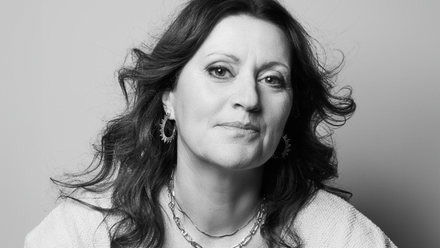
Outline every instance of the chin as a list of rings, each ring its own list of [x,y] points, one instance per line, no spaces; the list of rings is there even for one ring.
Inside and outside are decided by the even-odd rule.
[[[263,165],[265,161],[261,159],[260,153],[247,151],[242,151],[239,149],[230,149],[219,152],[215,152],[211,155],[209,160],[216,164],[229,170],[240,170],[253,169]]]

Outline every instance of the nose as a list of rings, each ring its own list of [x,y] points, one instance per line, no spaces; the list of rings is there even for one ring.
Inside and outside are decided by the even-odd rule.
[[[261,105],[260,94],[256,80],[254,77],[249,75],[250,76],[244,76],[238,79],[236,83],[236,87],[234,90],[234,95],[233,102],[234,108],[242,108],[249,112],[256,112],[261,109]]]

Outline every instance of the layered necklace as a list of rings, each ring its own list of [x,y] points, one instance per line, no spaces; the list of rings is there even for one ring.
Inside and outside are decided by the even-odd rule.
[[[230,248],[240,248],[246,246],[257,232],[262,223],[266,208],[264,198],[262,201],[258,211],[246,224],[231,233],[222,235],[213,235],[199,229],[189,217],[181,208],[177,202],[175,197],[174,188],[174,173],[172,173],[167,189],[167,193],[169,198],[169,203],[168,205],[173,215],[173,219],[177,227],[180,231],[182,235],[189,244],[196,248],[204,248],[192,238],[185,229],[183,224],[180,219],[176,214],[176,205],[178,206],[183,215],[187,217],[193,224],[198,231],[207,236],[213,238],[221,238],[225,237],[232,236],[245,227],[255,218],[255,222],[252,227],[248,235],[245,236],[240,243]]]

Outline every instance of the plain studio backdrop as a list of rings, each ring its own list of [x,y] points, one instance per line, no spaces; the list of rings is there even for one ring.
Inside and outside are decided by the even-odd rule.
[[[49,180],[50,176],[58,176],[67,171],[78,171],[91,161],[91,146],[107,120],[124,108],[115,77],[115,71],[121,67],[130,48],[143,42],[151,43],[170,21],[169,17],[182,2],[178,0],[136,1],[111,1],[23,0],[19,1],[1,1],[0,6],[0,70],[1,76],[0,101],[1,223],[1,247],[23,247],[24,235],[37,225],[55,206],[57,192]],[[438,1],[358,0],[284,0],[287,6],[328,52],[328,62],[333,63],[340,59],[339,48],[345,55],[345,65],[338,79],[341,85],[352,85],[358,106],[355,116],[341,129],[337,130],[335,138],[340,162],[340,177],[335,183],[354,193],[351,203],[383,229],[399,247],[436,247],[440,242],[440,130],[440,73],[439,5]]]

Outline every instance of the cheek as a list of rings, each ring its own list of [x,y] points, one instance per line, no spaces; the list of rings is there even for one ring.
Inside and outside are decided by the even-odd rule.
[[[268,112],[269,116],[269,120],[272,124],[278,128],[284,128],[284,125],[288,118],[291,110],[292,106],[293,99],[290,93],[284,93],[286,94],[280,97],[276,97],[272,98],[268,105],[270,105],[270,108]]]
[[[269,137],[271,138],[271,143],[277,143],[283,134],[284,128],[290,113],[291,109],[292,101],[290,96],[282,101],[271,102],[273,107],[268,113],[266,117]],[[284,107],[278,107],[282,105]]]
[[[217,112],[219,112],[218,99],[209,90],[200,83],[194,80],[191,85],[182,89],[176,97],[176,100],[174,104],[176,110],[176,121],[179,127],[187,131],[195,130],[195,132],[200,131],[210,125],[210,122]]]

